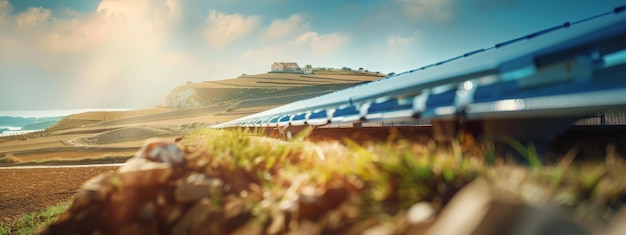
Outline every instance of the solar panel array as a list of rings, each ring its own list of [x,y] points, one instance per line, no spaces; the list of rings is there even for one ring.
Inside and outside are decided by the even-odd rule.
[[[425,120],[450,119],[461,114],[470,119],[522,117],[582,116],[615,107],[626,106],[626,19],[625,6],[620,6],[611,11],[574,22],[568,22],[521,37],[469,52],[453,58],[371,82],[314,98],[299,101],[249,116],[214,126],[214,128],[249,127],[281,127],[310,125],[315,126],[376,122],[399,122],[420,123]]]

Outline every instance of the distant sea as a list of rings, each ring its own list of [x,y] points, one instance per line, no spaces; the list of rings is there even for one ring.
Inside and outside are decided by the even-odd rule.
[[[46,117],[47,118],[60,117],[64,117],[69,115],[87,112],[98,111],[125,111],[131,109],[66,109],[62,110],[16,110],[4,111],[0,110],[0,120],[2,120],[2,117],[12,117],[7,119],[16,120],[32,120],[28,122],[17,122],[22,124],[16,124],[16,122],[7,121],[9,123],[5,123],[2,121],[0,121],[0,136],[6,136],[23,134],[31,132],[39,131],[41,130],[22,130],[23,126],[21,125],[26,125],[44,121]]]

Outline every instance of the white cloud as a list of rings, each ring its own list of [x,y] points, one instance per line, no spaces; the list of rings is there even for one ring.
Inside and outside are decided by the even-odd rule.
[[[126,16],[130,16],[131,14],[132,6],[130,5],[134,2],[129,1],[117,0],[104,0],[102,1],[101,1],[97,8],[96,12],[110,15],[114,16],[117,15]]]
[[[387,45],[391,47],[398,46],[407,46],[415,44],[420,36],[418,31],[417,30],[414,34],[407,37],[405,37],[395,34],[389,35],[387,39]]]
[[[30,29],[34,27],[39,26],[47,22],[50,17],[50,10],[41,8],[29,8],[28,10],[22,13],[17,16],[16,21],[17,27],[21,29],[26,30]]]
[[[290,36],[294,33],[298,31],[306,30],[309,28],[308,24],[303,21],[303,17],[299,14],[294,14],[286,19],[277,19],[272,22],[264,32],[264,38],[272,40],[280,39],[284,39],[285,37]]]
[[[335,53],[340,49],[345,46],[349,39],[347,35],[339,33],[334,33],[330,34],[326,34],[322,35],[311,41],[311,47],[314,54],[321,55],[331,55]]]
[[[29,104],[54,106],[75,105],[91,108],[112,107],[129,107],[145,106],[150,102],[162,97],[174,87],[183,83],[174,71],[180,71],[180,67],[160,66],[159,62],[161,58],[167,55],[167,46],[181,14],[178,2],[174,0],[162,1],[141,0],[131,1],[103,0],[95,13],[79,13],[66,10],[55,12],[41,8],[32,8],[20,13],[12,13],[10,5],[6,0],[0,0],[0,47],[0,83],[8,85],[27,83],[46,87],[38,94],[41,98]],[[0,99],[17,95],[8,91],[2,93]],[[191,77],[198,79],[198,74],[185,73]],[[9,105],[21,107],[17,104],[2,104],[1,108]],[[141,89],[148,84],[152,84],[150,89]],[[69,100],[57,100],[64,96]]]
[[[319,55],[329,55],[340,49],[342,47],[346,45],[349,40],[349,36],[345,34],[339,33],[335,33],[319,35],[317,32],[307,32],[302,34],[295,39],[294,44],[299,45],[306,45],[310,46],[312,53]]]
[[[315,32],[311,32],[311,31],[300,35],[296,38],[295,43],[298,44],[309,43],[315,40],[318,40],[318,34]]]
[[[431,19],[437,21],[444,22],[449,20],[453,18],[452,7],[452,0],[396,0],[407,17],[411,19],[418,20]]]
[[[12,8],[10,4],[9,4],[8,0],[0,0],[0,26],[4,24],[8,23],[8,19],[10,12],[11,14]]]
[[[256,16],[246,16],[239,14],[226,14],[212,10],[209,14],[208,18],[206,19],[207,25],[205,32],[206,38],[211,46],[218,49],[223,49],[238,39],[246,35],[256,28],[260,21],[260,18]]]
[[[248,50],[242,54],[242,58],[249,60],[254,60],[268,64],[275,61],[295,61],[299,62],[306,61],[327,61],[326,63],[332,63],[331,60],[335,59],[336,55],[340,54],[350,41],[350,36],[340,33],[335,33],[319,35],[317,32],[309,31],[298,36],[286,43],[279,43],[267,45],[262,47]]]
[[[194,82],[235,77],[242,73],[253,74],[268,71],[272,62],[280,60],[328,66],[351,66],[344,61],[354,61],[358,54],[347,53],[352,42],[352,35],[341,31],[322,33],[312,29],[304,14],[293,14],[288,17],[274,19],[261,27],[261,16],[238,13],[228,13],[207,10],[208,16],[195,15],[189,2],[177,0],[136,0],[132,1],[112,0],[103,0],[94,12],[74,12],[68,9],[52,10],[41,8],[32,8],[22,12],[13,12],[11,5],[7,0],[0,0],[0,83],[7,87],[19,87],[19,89],[8,89],[0,94],[0,100],[16,100],[16,102],[0,102],[0,110],[37,107],[58,108],[118,108],[155,106],[172,89],[188,81]],[[23,89],[29,89],[36,84],[35,96],[24,94]]]

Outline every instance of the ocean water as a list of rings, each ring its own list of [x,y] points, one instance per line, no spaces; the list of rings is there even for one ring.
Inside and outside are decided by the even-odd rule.
[[[21,130],[22,127],[6,126],[4,126],[0,125],[0,130],[4,129],[8,129],[8,131],[17,131]],[[7,132],[6,130],[5,132]]]
[[[58,117],[87,112],[98,111],[126,111],[131,109],[64,109],[60,110],[0,110],[0,117],[10,117],[33,118]],[[22,130],[22,126],[12,126],[8,123],[0,123],[0,130],[5,129],[9,129],[0,132],[0,136],[7,136],[24,134],[41,130]]]

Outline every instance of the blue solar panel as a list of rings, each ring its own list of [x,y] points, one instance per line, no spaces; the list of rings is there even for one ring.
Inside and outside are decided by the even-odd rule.
[[[412,109],[413,105],[412,100],[409,102],[401,104],[398,101],[398,99],[393,99],[378,103],[372,103],[369,108],[367,113],[369,114],[399,110],[408,109]]]
[[[359,110],[354,106],[348,106],[348,107],[337,109],[333,115],[333,117],[338,117],[352,115],[357,115],[359,114]]]
[[[310,119],[327,118],[327,114],[326,110],[322,110],[322,111],[313,112],[309,117],[309,119]]]
[[[454,105],[454,101],[456,96],[456,89],[452,90],[451,90],[438,94],[431,94],[428,99],[427,102],[426,107],[428,108],[446,106],[450,106]]]
[[[278,120],[279,124],[281,122],[288,122],[290,118],[290,116],[284,116]]]
[[[291,119],[294,121],[305,120],[307,113],[301,113],[296,115]]]
[[[536,97],[559,94],[581,92],[588,90],[610,89],[613,83],[624,84],[619,81],[606,82],[606,86],[595,80],[587,87],[583,81],[572,85],[552,76],[552,72],[542,70],[556,63],[581,57],[590,57],[590,69],[600,70],[605,69],[603,61],[606,55],[611,55],[626,49],[626,14],[616,14],[624,11],[624,5],[608,13],[578,21],[568,22],[497,44],[490,48],[474,50],[459,56],[372,82],[314,98],[296,102],[220,125],[219,127],[225,127],[245,121],[270,118],[279,114],[300,114],[293,118],[299,120],[305,119],[300,113],[312,112],[308,119],[326,118],[326,109],[335,111],[332,118],[363,115],[356,107],[367,103],[371,105],[365,114],[372,112],[384,112],[406,108],[406,106],[394,106],[392,101],[378,102],[371,102],[381,97],[396,97],[401,96],[410,97],[425,90],[444,85],[456,86],[472,79],[479,79],[492,76],[494,81],[485,84],[477,83],[477,88],[470,102],[478,102],[519,97]],[[442,93],[433,93],[428,96],[425,108],[431,112],[433,108],[454,106],[458,95],[456,88]],[[284,116],[279,120],[272,118],[268,123],[289,122],[289,116]],[[619,59],[611,62],[611,66],[619,67],[621,63]],[[354,104],[348,107],[341,107],[347,103]],[[505,80],[507,76],[512,77],[512,81]],[[597,76],[598,72],[594,71],[592,76]]]

